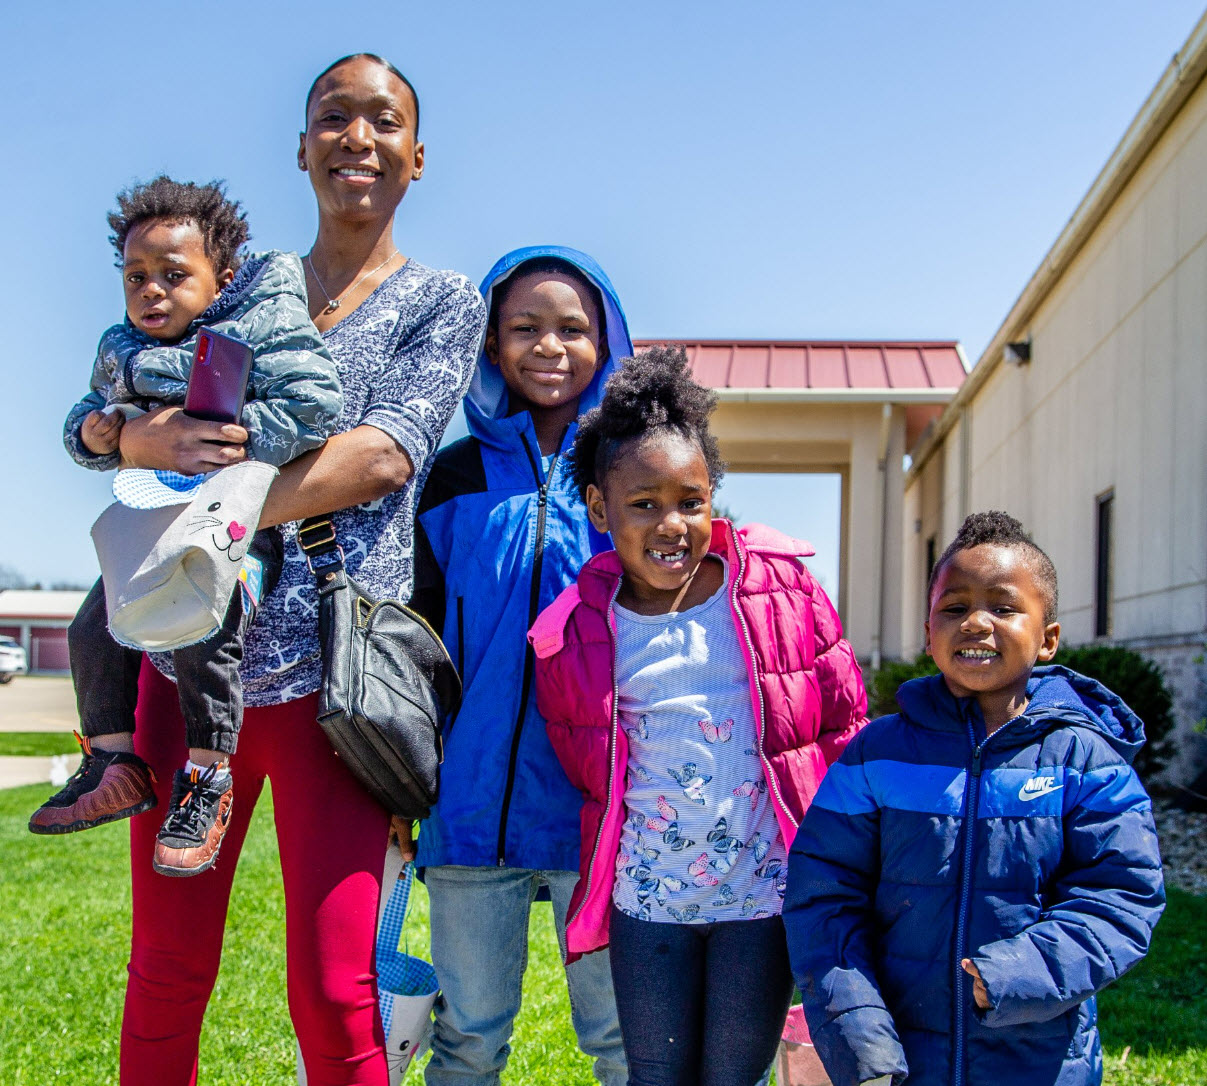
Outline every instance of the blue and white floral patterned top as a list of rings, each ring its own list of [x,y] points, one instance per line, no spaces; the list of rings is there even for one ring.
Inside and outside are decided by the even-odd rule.
[[[477,288],[461,274],[429,268],[410,259],[351,313],[322,336],[335,361],[343,389],[343,410],[336,433],[369,424],[392,436],[407,453],[415,470],[405,487],[383,499],[337,512],[333,519],[349,573],[371,594],[407,600],[411,594],[414,507],[443,434],[471,378],[487,314]],[[246,706],[266,706],[290,701],[318,690],[322,676],[314,581],[296,541],[296,524],[284,525],[285,563],[279,585],[264,601],[246,639],[244,660],[240,669]],[[154,663],[171,677],[171,655],[155,654]]]

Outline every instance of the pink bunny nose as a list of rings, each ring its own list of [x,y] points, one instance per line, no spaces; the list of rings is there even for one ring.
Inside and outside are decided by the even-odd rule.
[[[228,524],[228,533],[232,540],[236,542],[240,541],[245,536],[247,531],[246,527],[239,524],[238,522],[233,521]]]

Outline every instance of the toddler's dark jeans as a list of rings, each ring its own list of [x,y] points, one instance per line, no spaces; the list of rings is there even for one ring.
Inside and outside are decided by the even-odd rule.
[[[243,654],[244,637],[256,613],[237,584],[221,628],[206,640],[175,651],[172,656],[188,746],[234,754],[243,715],[242,688],[238,670]],[[86,597],[68,631],[70,662],[82,732],[87,738],[134,731],[139,671],[143,653],[118,644],[109,633],[103,581],[99,579]],[[269,529],[256,532],[248,551],[263,564],[263,596],[272,590],[279,578],[283,562],[283,543],[279,530]]]
[[[756,1086],[775,1057],[793,990],[784,926],[780,917],[695,924],[663,923],[635,919],[612,907],[609,952],[620,1025],[630,1073],[629,1086]]]

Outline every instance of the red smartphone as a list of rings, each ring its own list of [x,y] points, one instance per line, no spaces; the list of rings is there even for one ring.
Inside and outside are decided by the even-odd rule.
[[[218,422],[240,422],[245,401],[254,352],[248,344],[238,339],[203,327],[198,333],[184,406],[185,413],[193,417]]]

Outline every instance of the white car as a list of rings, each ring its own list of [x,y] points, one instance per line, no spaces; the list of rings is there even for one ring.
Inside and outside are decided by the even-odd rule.
[[[0,684],[8,683],[15,674],[23,674],[27,672],[28,668],[26,653],[23,647],[13,638],[6,636],[0,636]]]

